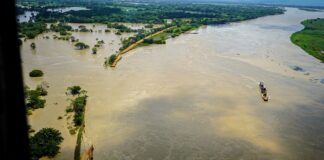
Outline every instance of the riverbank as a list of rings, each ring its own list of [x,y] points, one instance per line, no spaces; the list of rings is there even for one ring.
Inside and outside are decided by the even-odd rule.
[[[117,56],[113,63],[109,66],[112,67],[116,67],[117,63],[122,59],[122,55],[133,49],[139,45],[139,44],[143,43],[145,39],[147,39],[151,38],[155,36],[171,29],[175,27],[176,26],[173,26],[165,29],[152,34],[146,37],[145,37],[129,46],[125,49],[120,52],[120,53],[115,56]]]
[[[324,62],[324,19],[309,19],[311,20],[306,20],[301,23],[306,27],[302,30],[293,34],[291,37],[291,41],[295,44],[302,48],[304,50],[309,54],[318,59]]]

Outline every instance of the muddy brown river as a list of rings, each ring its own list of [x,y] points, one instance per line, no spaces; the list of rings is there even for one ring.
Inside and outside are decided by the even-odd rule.
[[[324,64],[310,56],[297,46],[291,43],[289,38],[291,34],[303,28],[300,22],[309,18],[324,17],[324,12],[309,12],[287,7],[287,12],[282,15],[269,16],[243,22],[214,26],[206,26],[173,39],[168,39],[166,45],[154,45],[135,49],[126,54],[115,69],[103,67],[104,58],[114,53],[118,49],[121,37],[111,33],[98,32],[88,33],[73,33],[73,35],[91,46],[95,44],[97,38],[106,42],[103,48],[99,49],[97,55],[91,55],[91,50],[77,51],[70,42],[39,37],[34,40],[28,40],[21,46],[25,83],[32,88],[44,81],[48,82],[50,86],[45,109],[37,109],[29,118],[29,122],[36,131],[44,127],[52,127],[60,130],[64,137],[60,152],[55,159],[73,159],[76,135],[70,135],[68,128],[69,122],[64,114],[69,102],[65,93],[67,86],[78,85],[87,90],[89,97],[86,112],[86,125],[82,148],[94,145],[94,158],[102,160],[234,160],[242,159],[257,160],[302,160],[306,159],[321,160],[324,156]],[[270,96],[269,102],[262,102],[258,86],[259,81],[264,81]],[[42,78],[30,78],[27,73],[35,68],[42,69],[46,75]],[[31,42],[35,42],[37,47],[34,52],[29,46]],[[96,25],[95,30],[105,29],[105,26]],[[303,71],[295,71],[295,67],[301,67]],[[54,33],[45,33],[50,36]],[[61,115],[63,119],[57,120]],[[73,24],[75,28],[79,24]]]

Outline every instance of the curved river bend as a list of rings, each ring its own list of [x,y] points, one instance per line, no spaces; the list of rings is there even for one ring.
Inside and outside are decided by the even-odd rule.
[[[324,17],[324,12],[308,12],[288,7],[285,14],[265,17],[243,22],[217,26],[209,26],[198,29],[196,34],[184,34],[174,39],[168,39],[166,45],[156,45],[134,49],[126,54],[115,70],[103,67],[104,58],[115,52],[119,46],[119,36],[97,32],[91,33],[73,33],[77,38],[93,46],[97,37],[105,40],[106,44],[96,55],[90,55],[91,50],[81,51],[75,50],[72,45],[64,41],[38,38],[24,42],[22,52],[25,82],[32,87],[43,81],[48,81],[50,85],[46,108],[34,111],[29,120],[35,130],[45,127],[53,127],[61,130],[65,139],[57,159],[72,159],[76,136],[69,135],[66,118],[57,121],[57,116],[63,116],[68,103],[65,91],[68,86],[79,85],[87,91],[89,96],[86,114],[86,130],[83,148],[93,144],[95,149],[94,159],[168,160],[245,159],[278,159],[282,160],[293,159],[306,159],[319,160],[324,157],[324,84],[320,83],[324,76],[324,65],[290,42],[290,35],[304,27],[299,23],[308,18]],[[270,102],[264,103],[261,99],[258,87],[258,81],[263,81],[269,90]],[[45,77],[41,79],[30,79],[27,72],[35,68],[44,69]],[[37,51],[32,51],[29,46],[32,41],[36,41]],[[297,66],[303,68],[304,72],[292,70]]]

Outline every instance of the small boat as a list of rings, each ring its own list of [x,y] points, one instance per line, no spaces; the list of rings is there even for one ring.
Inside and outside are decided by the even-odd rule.
[[[260,82],[259,85],[260,90],[262,99],[265,101],[268,101],[269,100],[266,87],[265,86],[263,82]]]

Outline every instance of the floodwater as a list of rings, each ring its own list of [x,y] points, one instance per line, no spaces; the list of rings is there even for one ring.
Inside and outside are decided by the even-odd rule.
[[[39,12],[35,11],[25,11],[24,14],[18,15],[17,17],[17,21],[20,23],[25,22],[29,22],[30,20],[34,21],[33,18],[35,18]],[[86,10],[90,10],[84,7],[65,7],[63,8],[59,8],[47,9],[48,12],[56,12],[63,13],[71,11],[77,11]]]
[[[84,7],[62,7],[64,8],[59,8],[47,9],[47,11],[52,12],[56,12],[63,13],[71,11],[77,11],[86,10],[90,10]]]
[[[36,15],[37,17],[38,12],[36,11],[25,11],[24,14],[18,15],[17,17],[17,21],[20,23],[25,22],[29,22],[31,19],[33,22],[33,17],[34,19]]]
[[[38,38],[34,40],[27,40],[22,47],[22,58],[24,70],[25,83],[32,88],[43,81],[47,81],[50,86],[45,109],[37,109],[29,118],[29,122],[36,131],[44,127],[54,127],[61,131],[65,139],[61,147],[61,152],[55,159],[72,159],[76,136],[71,136],[67,130],[68,121],[64,115],[65,109],[69,102],[65,93],[67,86],[78,85],[87,90],[89,96],[86,112],[86,126],[82,147],[88,147],[93,143],[95,150],[94,159],[139,160],[194,160],[219,159],[233,160],[242,159],[269,160],[306,159],[319,160],[324,157],[324,86],[321,82],[324,77],[324,65],[290,42],[290,35],[304,27],[299,23],[306,18],[324,17],[324,12],[309,12],[287,7],[287,12],[282,15],[269,16],[248,21],[217,26],[202,27],[194,32],[199,34],[184,34],[176,38],[167,40],[167,45],[154,45],[135,49],[126,54],[115,69],[103,67],[104,58],[115,52],[118,47],[120,37],[112,33],[72,33],[82,41],[93,46],[96,38],[105,40],[105,46],[99,50],[97,55],[91,55],[91,50],[77,51],[69,42],[58,40]],[[265,82],[270,96],[269,102],[262,102],[257,83],[261,81]],[[46,75],[42,78],[30,78],[27,73],[34,68],[42,69]],[[36,42],[36,51],[32,51],[29,46],[32,41]],[[57,116],[63,116],[63,120],[57,120]],[[298,66],[302,71],[294,70]]]

